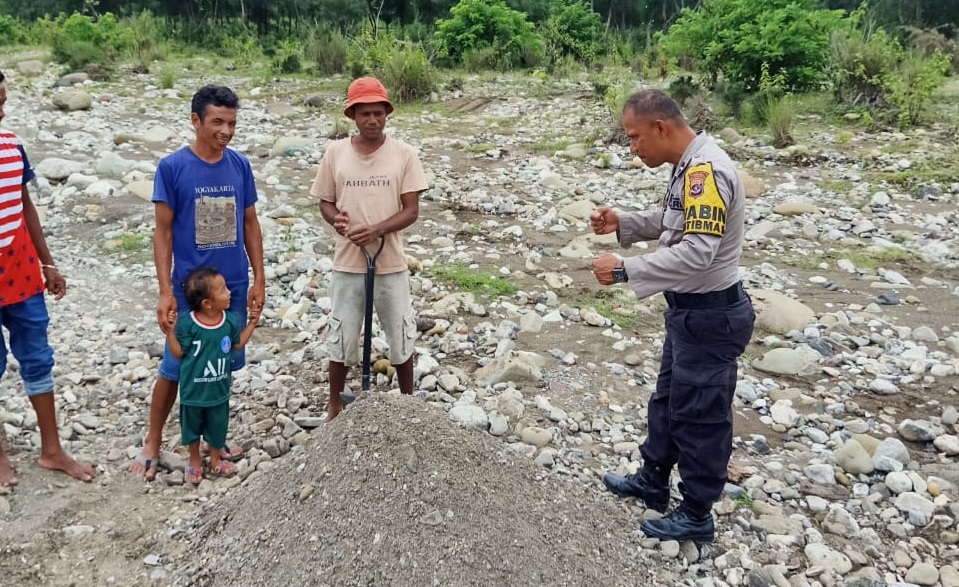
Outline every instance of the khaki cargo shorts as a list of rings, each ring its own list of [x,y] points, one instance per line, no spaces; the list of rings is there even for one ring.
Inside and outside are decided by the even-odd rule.
[[[363,327],[366,294],[365,289],[365,274],[333,271],[330,288],[332,308],[328,323],[327,344],[328,354],[331,361],[343,363],[348,366],[354,366],[360,363],[360,333]],[[404,363],[412,356],[417,335],[416,325],[412,310],[408,271],[401,271],[396,273],[376,275],[374,283],[374,296],[375,318],[385,332],[389,346],[388,359],[395,365]]]

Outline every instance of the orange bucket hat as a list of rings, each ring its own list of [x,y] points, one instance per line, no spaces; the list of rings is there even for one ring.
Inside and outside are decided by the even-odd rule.
[[[347,91],[347,104],[344,110],[344,115],[352,119],[354,106],[358,104],[384,103],[386,107],[386,115],[392,114],[394,107],[389,100],[387,90],[378,79],[371,77],[361,77],[353,81],[350,85]]]

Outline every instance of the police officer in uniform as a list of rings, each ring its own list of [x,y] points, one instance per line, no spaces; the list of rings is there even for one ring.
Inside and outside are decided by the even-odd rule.
[[[678,465],[682,503],[665,517],[640,524],[645,534],[665,540],[712,542],[715,530],[710,506],[722,496],[732,445],[732,401],[737,379],[737,361],[751,338],[755,316],[752,305],[741,284],[737,265],[742,252],[745,189],[729,156],[704,133],[697,134],[686,122],[674,101],[660,90],[644,90],[629,97],[621,118],[632,152],[653,168],[669,162],[674,168],[661,207],[649,211],[619,214],[603,206],[590,215],[595,234],[615,233],[624,248],[638,241],[659,240],[655,252],[626,259],[608,252],[593,260],[593,272],[602,285],[627,282],[641,299],[662,291],[669,306],[665,313],[666,335],[656,389],[648,404],[648,437],[641,449],[644,464],[637,474],[625,476],[606,474],[602,481],[614,495],[639,498],[650,508],[665,513],[669,504],[669,476],[674,465]]]

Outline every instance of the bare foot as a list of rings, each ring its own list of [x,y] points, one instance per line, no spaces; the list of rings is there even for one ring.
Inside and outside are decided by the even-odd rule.
[[[159,452],[158,448],[150,447],[145,443],[140,453],[129,464],[128,471],[149,481],[156,477],[159,459]]]
[[[0,449],[0,487],[11,487],[17,484],[18,480],[13,466],[6,454]]]
[[[78,462],[66,453],[61,451],[51,456],[41,456],[38,463],[41,468],[63,472],[76,479],[86,482],[91,482],[95,475],[93,467],[88,463]]]
[[[342,405],[330,403],[328,407],[328,413],[325,422],[330,422],[339,414],[342,409]]]

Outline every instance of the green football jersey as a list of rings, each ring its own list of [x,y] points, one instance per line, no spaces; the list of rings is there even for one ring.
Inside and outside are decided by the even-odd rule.
[[[184,353],[181,359],[179,389],[181,404],[186,405],[203,407],[216,405],[229,400],[231,380],[231,355],[233,346],[239,341],[239,330],[235,316],[229,312],[224,312],[220,323],[211,326],[200,323],[194,316],[193,311],[180,316],[176,325],[176,336]]]

